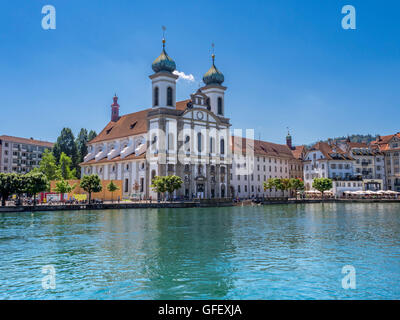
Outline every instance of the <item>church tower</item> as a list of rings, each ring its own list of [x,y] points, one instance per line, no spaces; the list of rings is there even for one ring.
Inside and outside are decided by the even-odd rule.
[[[178,76],[172,73],[176,70],[176,65],[173,59],[169,57],[165,50],[165,39],[163,36],[162,44],[163,42],[163,47],[161,55],[153,61],[152,68],[154,72],[149,78],[152,80],[152,104],[153,108],[158,108],[162,107],[167,108],[176,108],[176,83]]]
[[[119,116],[119,107],[120,107],[117,101],[118,101],[118,98],[115,93],[115,96],[113,98],[113,104],[111,106],[111,120],[112,122],[116,122],[118,121],[120,117]]]
[[[221,85],[224,81],[224,75],[219,71],[215,65],[215,55],[213,52],[212,57],[212,66],[208,71],[203,77],[203,81],[205,84],[205,86],[201,88],[201,91],[209,97],[210,101],[211,111],[218,116],[225,117],[224,91],[228,88]]]

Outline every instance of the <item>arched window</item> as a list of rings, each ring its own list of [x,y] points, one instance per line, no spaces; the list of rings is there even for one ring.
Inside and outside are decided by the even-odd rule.
[[[219,115],[223,115],[223,110],[222,99],[220,96],[218,99],[218,109],[217,111]]]
[[[220,144],[220,154],[223,154],[221,155],[225,154],[225,144],[224,139],[221,139]]]
[[[173,91],[171,87],[168,87],[167,90],[167,106],[172,106],[173,104]]]
[[[154,106],[158,106],[159,104],[159,88],[157,87],[155,87],[154,92]]]
[[[202,140],[203,138],[201,133],[199,132],[197,135],[198,152],[201,153],[202,151]]]

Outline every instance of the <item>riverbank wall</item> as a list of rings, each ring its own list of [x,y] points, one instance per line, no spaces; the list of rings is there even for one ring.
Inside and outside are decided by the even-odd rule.
[[[51,211],[103,210],[128,209],[146,209],[151,208],[155,209],[160,208],[179,208],[218,207],[241,206],[272,205],[305,204],[320,203],[400,203],[400,199],[317,199],[300,199],[278,200],[265,201],[257,204],[250,201],[235,203],[229,201],[218,199],[220,200],[206,200],[186,202],[164,202],[142,203],[111,203],[95,204],[53,205],[21,206],[12,206],[0,207],[0,213],[7,212],[28,212]]]

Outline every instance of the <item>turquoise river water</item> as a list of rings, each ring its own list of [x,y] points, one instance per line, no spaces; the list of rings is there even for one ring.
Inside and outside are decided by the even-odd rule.
[[[68,211],[25,213],[0,213],[0,299],[400,299],[400,204],[327,204],[320,204],[188,209],[144,209],[93,211]],[[342,268],[347,265],[354,267],[356,289],[342,288]],[[43,273],[53,270],[56,274]],[[45,286],[51,282],[55,287]]]

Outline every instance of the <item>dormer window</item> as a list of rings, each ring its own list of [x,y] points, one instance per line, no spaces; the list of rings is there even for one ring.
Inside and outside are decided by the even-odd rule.
[[[136,126],[137,122],[136,120],[135,122],[130,125],[130,129],[132,129]]]
[[[106,131],[106,134],[109,134],[113,128],[112,126],[111,128]]]

